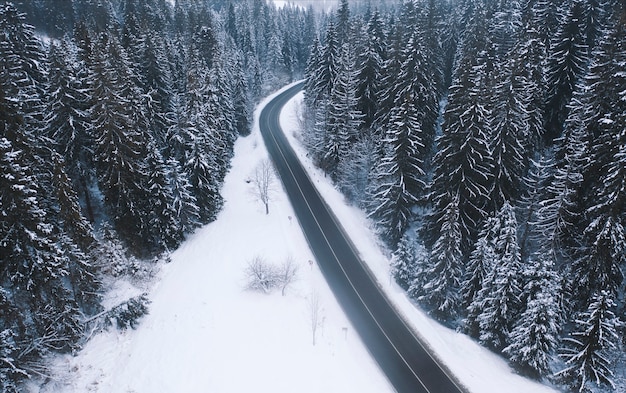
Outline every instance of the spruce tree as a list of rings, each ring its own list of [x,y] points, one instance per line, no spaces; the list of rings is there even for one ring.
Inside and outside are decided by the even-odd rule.
[[[326,119],[326,133],[323,149],[325,153],[321,158],[320,166],[336,180],[339,175],[337,171],[339,165],[348,155],[351,143],[357,139],[362,117],[357,108],[357,100],[355,95],[356,87],[356,75],[354,67],[354,58],[349,46],[343,45],[340,63],[341,67],[330,93],[328,115]]]
[[[384,144],[384,156],[372,182],[372,205],[369,216],[375,219],[385,238],[391,245],[396,245],[413,218],[412,210],[417,204],[425,189],[425,174],[420,154],[424,146],[422,128],[412,97],[413,92],[406,90],[399,100],[390,117],[390,124]]]
[[[488,131],[490,127],[490,114],[485,105],[485,85],[487,77],[485,70],[487,59],[475,55],[482,53],[486,33],[480,29],[485,20],[478,18],[474,22],[476,30],[475,38],[477,42],[469,41],[465,44],[453,84],[450,88],[447,107],[445,111],[442,135],[437,140],[437,152],[433,160],[433,176],[430,188],[429,199],[433,205],[433,210],[428,219],[425,235],[428,244],[432,245],[440,233],[441,218],[450,202],[448,196],[459,195],[459,221],[462,238],[461,249],[465,256],[475,241],[479,228],[489,209],[493,167],[493,163],[488,138]]]
[[[508,339],[509,345],[502,350],[508,357],[511,364],[523,374],[539,379],[549,375],[553,355],[559,340],[560,315],[559,304],[558,275],[554,272],[549,257],[545,255],[538,255],[528,262],[524,270],[525,282],[522,298],[525,305],[525,310],[518,318]]]
[[[380,99],[381,82],[383,62],[385,57],[384,44],[385,37],[382,31],[382,23],[378,12],[375,12],[369,21],[367,27],[363,33],[365,37],[362,50],[357,56],[358,61],[357,66],[358,70],[357,75],[357,89],[356,94],[358,101],[357,109],[363,114],[363,128],[368,128],[372,126],[378,107],[378,102]]]
[[[431,254],[431,261],[425,272],[428,281],[424,285],[425,294],[421,297],[433,308],[433,314],[439,318],[444,319],[455,316],[459,309],[460,303],[460,291],[463,265],[461,247],[461,236],[459,224],[458,198],[451,197],[452,201],[447,208],[442,220],[440,236],[434,244]]]
[[[588,50],[584,28],[584,2],[580,0],[572,0],[560,16],[559,28],[555,34],[551,43],[551,52],[548,60],[547,75],[548,91],[546,105],[545,122],[547,142],[551,143],[553,139],[561,135],[563,125],[568,113],[568,104],[579,80],[583,75],[586,69],[588,61]]]
[[[522,284],[521,277],[521,263],[517,238],[517,223],[513,209],[509,203],[505,203],[495,217],[497,231],[493,232],[493,254],[485,254],[491,257],[495,257],[495,262],[470,306],[470,314],[475,316],[475,321],[478,326],[478,338],[481,343],[496,350],[501,350],[509,344],[509,336],[521,307]],[[468,320],[470,328],[473,321]],[[489,263],[487,260],[482,263]]]
[[[585,295],[604,289],[613,297],[618,296],[624,280],[622,269],[626,264],[626,237],[624,212],[626,205],[626,154],[624,150],[626,143],[626,133],[624,127],[626,123],[626,106],[622,97],[626,91],[626,77],[623,71],[623,65],[626,60],[626,29],[623,25],[623,15],[617,13],[614,19],[613,25],[595,52],[594,61],[586,78],[586,84],[581,111],[585,117],[581,122],[572,123],[572,127],[581,127],[590,140],[588,159],[585,163],[583,171],[583,181],[581,186],[585,216],[582,228],[582,240],[576,251],[576,257],[573,262],[573,284],[580,301],[586,302]]]
[[[491,201],[494,210],[498,210],[506,200],[516,202],[524,190],[523,179],[527,171],[529,154],[526,150],[526,141],[532,138],[530,134],[529,119],[527,110],[530,100],[528,84],[525,73],[525,65],[514,54],[500,70],[495,83],[494,101],[491,121],[490,142],[491,152],[494,164],[493,184]]]
[[[563,345],[558,353],[565,363],[565,368],[555,374],[557,379],[568,386],[573,390],[583,392],[594,386],[608,385],[609,387],[614,388],[611,363],[607,356],[609,350],[613,349],[618,338],[616,331],[619,322],[613,311],[615,303],[611,295],[606,291],[601,291],[591,296],[591,301],[586,311],[579,314],[575,319],[575,328],[568,337],[563,340]]]
[[[143,186],[146,175],[146,152],[145,145],[147,136],[146,127],[136,90],[129,77],[130,72],[123,49],[118,45],[114,37],[105,34],[100,44],[99,57],[94,66],[91,77],[91,93],[94,99],[91,110],[93,121],[91,132],[94,139],[94,158],[99,187],[104,196],[105,206],[113,221],[132,251],[138,254],[150,252],[150,245],[145,242],[150,238],[146,232],[147,212],[139,201],[144,201],[145,194]]]

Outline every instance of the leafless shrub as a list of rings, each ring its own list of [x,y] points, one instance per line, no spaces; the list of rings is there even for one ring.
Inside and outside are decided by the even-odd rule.
[[[245,274],[247,282],[247,289],[266,293],[270,293],[278,284],[278,274],[275,267],[267,263],[264,259],[259,256],[255,256],[252,260],[249,261],[245,271]]]
[[[276,266],[266,262],[261,256],[255,256],[248,264],[245,270],[246,283],[246,289],[250,290],[259,291],[267,294],[276,288],[280,288],[283,296],[286,294],[286,288],[296,279],[298,268],[293,257],[288,257],[282,265]]]

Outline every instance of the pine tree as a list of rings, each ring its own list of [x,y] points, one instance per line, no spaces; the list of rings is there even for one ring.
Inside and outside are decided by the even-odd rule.
[[[342,54],[340,62],[341,67],[329,96],[329,102],[328,115],[326,119],[326,132],[323,150],[325,152],[321,159],[320,166],[336,180],[338,176],[337,169],[340,163],[347,157],[350,147],[350,143],[356,140],[362,117],[357,108],[357,101],[355,96],[356,84],[356,79],[353,56],[347,43],[342,49]]]
[[[324,98],[329,97],[340,70],[340,61],[341,47],[338,41],[335,25],[331,19],[326,32],[325,42],[320,52],[318,67],[314,73],[316,75],[315,82],[312,93],[317,94],[314,96],[310,96],[314,105]]]
[[[491,201],[494,205],[494,210],[498,210],[506,200],[516,202],[524,188],[523,179],[528,166],[527,159],[528,155],[525,144],[532,136],[529,132],[529,120],[527,110],[530,99],[525,72],[525,65],[514,54],[500,70],[495,83],[494,102],[491,121],[490,146],[494,164],[493,184]]]
[[[350,12],[348,0],[340,0],[339,6],[336,12],[336,23],[337,37],[339,45],[341,46],[345,44],[350,40],[351,34],[351,27]]]
[[[381,81],[383,64],[385,56],[384,49],[384,34],[382,31],[382,23],[378,12],[375,12],[369,21],[366,29],[363,33],[365,37],[362,50],[358,55],[357,68],[357,89],[356,94],[358,101],[357,109],[363,114],[363,128],[367,128],[371,127],[378,109],[378,102],[380,99]]]
[[[51,45],[48,56],[49,64],[49,76],[48,89],[51,93],[48,103],[46,122],[46,134],[53,139],[57,151],[62,154],[69,167],[69,172],[73,177],[85,176],[83,167],[88,163],[89,150],[93,143],[88,132],[90,120],[88,109],[90,104],[84,81],[77,68],[84,67],[75,56],[75,48],[69,41],[63,41],[60,46]],[[71,64],[73,60],[75,67]]]
[[[589,154],[583,170],[583,181],[581,186],[585,217],[582,227],[582,239],[573,262],[573,283],[578,299],[584,303],[588,302],[585,296],[600,290],[605,290],[613,297],[617,296],[624,281],[623,268],[626,264],[626,224],[623,213],[626,206],[626,151],[626,132],[624,128],[626,121],[626,106],[622,98],[626,89],[626,76],[623,71],[626,60],[626,29],[623,25],[623,16],[618,13],[609,32],[595,52],[594,61],[586,78],[587,89],[583,90],[585,97],[581,98],[583,105],[580,111],[585,117],[579,122],[571,122],[571,127],[580,127],[590,140],[589,145]]]
[[[240,136],[246,136],[251,133],[250,106],[248,87],[243,67],[242,57],[238,55],[236,63],[234,67],[233,96],[233,100],[234,126]]]
[[[378,148],[373,138],[368,134],[361,136],[357,141],[352,144],[347,156],[340,163],[338,167],[339,178],[338,179],[338,185],[345,196],[358,207],[365,208],[369,202],[367,192],[372,179],[372,175],[378,163]]]
[[[416,278],[416,251],[414,235],[408,230],[402,237],[399,242],[396,251],[393,253],[391,261],[391,273],[396,282],[401,287],[407,291]]]
[[[523,143],[528,151],[539,149],[544,133],[544,113],[546,97],[546,78],[545,67],[547,59],[547,44],[544,38],[544,32],[547,28],[545,19],[541,19],[541,10],[542,0],[527,1],[522,12],[522,28],[516,54],[520,62],[525,65],[524,76],[526,80],[525,89],[529,100],[527,106],[528,140]]]
[[[496,350],[501,350],[508,345],[509,336],[521,307],[521,264],[519,250],[516,237],[517,223],[511,205],[506,202],[496,216],[498,231],[494,233],[494,246],[493,255],[496,261],[484,282],[480,290],[476,295],[470,308],[470,314],[476,315],[476,321],[478,325],[478,338],[481,343]]]
[[[488,279],[497,262],[494,247],[493,240],[488,240],[484,235],[482,231],[471,255],[465,272],[461,289],[461,295],[463,300],[463,304],[467,309],[466,316],[463,322],[463,330],[469,335],[475,338],[479,338],[480,330],[477,318],[484,308],[486,300],[480,293],[483,287],[489,284]],[[484,222],[489,224],[493,219],[489,219]]]
[[[176,248],[182,240],[183,234],[174,206],[174,197],[167,171],[168,169],[162,155],[153,142],[149,142],[147,148],[146,164],[150,171],[148,175],[144,180],[145,183],[143,187],[145,194],[144,200],[137,203],[145,203],[144,209],[148,212],[146,221],[144,225],[146,226],[145,233],[151,237],[149,243],[155,253],[165,250],[171,250]]]
[[[58,211],[56,215],[60,221],[58,225],[64,230],[65,235],[61,237],[62,248],[69,261],[69,278],[73,287],[74,297],[83,310],[88,312],[97,310],[100,298],[98,294],[101,285],[97,275],[98,271],[95,265],[95,257],[94,253],[97,246],[92,227],[82,214],[77,193],[72,189],[72,184],[65,171],[64,159],[59,154],[53,154],[53,174],[52,185],[55,191],[55,197],[58,202]]]
[[[374,218],[383,232],[383,236],[391,245],[395,245],[409,225],[413,217],[412,210],[417,204],[425,189],[425,174],[419,152],[424,148],[422,126],[412,100],[412,92],[406,91],[399,99],[398,105],[393,111],[390,117],[390,126],[384,144],[384,156],[372,184],[372,199],[373,205],[370,210],[369,216]]]
[[[145,103],[146,116],[151,137],[156,141],[159,148],[164,149],[166,145],[165,138],[171,122],[170,114],[173,110],[172,97],[174,93],[173,68],[172,62],[166,54],[168,49],[164,38],[156,34],[152,35],[144,33],[143,41],[140,48],[141,54],[138,65],[136,65],[138,76],[138,85],[146,96]]]
[[[557,287],[558,277],[550,263],[549,256],[537,255],[535,260],[529,261],[524,273],[526,281],[523,295],[525,310],[519,317],[508,339],[509,345],[502,350],[509,358],[510,363],[523,374],[539,379],[549,374],[553,354],[558,344],[560,314],[558,298],[559,292]]]
[[[547,74],[548,91],[546,109],[546,118],[545,122],[547,142],[551,143],[552,139],[560,136],[568,111],[567,106],[578,82],[585,72],[588,61],[588,51],[584,28],[584,10],[583,1],[579,0],[568,2],[569,6],[561,16],[558,30],[553,38],[551,45],[552,50],[548,61]]]
[[[488,284],[497,263],[496,244],[496,238],[501,229],[501,222],[495,217],[489,217],[484,221],[476,243],[470,255],[469,260],[464,272],[463,281],[461,288],[461,293],[463,304],[467,309],[467,315],[464,322],[464,330],[472,337],[478,338],[479,334],[479,329],[477,318],[485,307],[485,299],[481,290]]]
[[[321,98],[324,90],[317,90],[316,87],[321,87],[325,84],[318,79],[323,75],[317,72],[321,64],[322,58],[320,40],[316,37],[313,42],[311,48],[305,71],[304,95],[307,108],[313,108]]]
[[[138,201],[143,201],[144,191],[143,186],[146,173],[146,123],[133,85],[128,76],[130,71],[123,51],[112,36],[104,36],[101,45],[100,52],[91,76],[91,93],[94,99],[94,103],[91,109],[93,124],[92,133],[95,145],[94,156],[99,187],[104,196],[104,203],[111,218],[133,252],[138,253],[148,252],[150,246],[144,242],[150,238],[145,232],[147,217],[147,213]]]
[[[199,59],[195,59],[188,71],[188,90],[186,94],[184,111],[179,126],[175,133],[177,138],[182,138],[180,143],[182,168],[191,185],[191,189],[197,205],[201,223],[208,223],[214,219],[223,202],[219,190],[221,174],[227,169],[219,166],[219,162],[225,159],[226,152],[224,148],[227,141],[219,140],[220,120],[214,116],[219,115],[219,105],[216,87],[212,85],[215,74],[210,76],[203,62]]]
[[[179,232],[184,235],[189,234],[201,224],[200,215],[200,210],[197,204],[197,200],[193,193],[191,184],[189,180],[181,167],[179,161],[174,158],[170,158],[167,163],[168,170],[166,172],[168,175],[172,190],[173,201],[171,207],[175,213],[175,216],[179,225]]]
[[[462,273],[461,235],[459,225],[458,198],[451,197],[452,201],[447,208],[442,220],[440,236],[434,244],[431,254],[431,261],[425,273],[428,279],[424,286],[425,294],[421,297],[433,308],[433,312],[440,320],[456,316],[460,303],[460,288]]]
[[[437,141],[437,152],[433,160],[433,177],[430,187],[429,199],[433,205],[433,212],[429,215],[425,235],[427,245],[432,245],[440,233],[441,218],[450,202],[449,196],[457,195],[459,199],[459,220],[462,238],[461,249],[465,256],[475,242],[481,224],[488,212],[492,183],[493,163],[488,138],[491,114],[486,106],[485,91],[487,87],[489,59],[481,56],[487,46],[484,14],[476,10],[476,14],[471,24],[474,34],[468,35],[456,71],[454,81],[449,91],[448,102],[444,115],[443,132]]]
[[[18,334],[21,344],[22,356],[37,359],[50,350],[67,350],[72,347],[81,334],[79,322],[79,311],[64,281],[70,271],[68,254],[60,248],[62,241],[58,228],[50,220],[49,216],[41,206],[42,189],[38,186],[36,177],[29,170],[24,161],[25,157],[21,151],[16,150],[6,138],[0,138],[0,172],[4,174],[0,180],[0,200],[2,208],[1,214],[6,219],[0,227],[0,235],[3,240],[0,246],[0,259],[5,263],[1,279],[3,283],[9,283],[16,297],[23,297],[24,301],[20,306],[25,314],[22,321],[17,322],[24,328]],[[31,347],[22,344],[35,337],[40,338]]]
[[[615,343],[618,338],[616,328],[619,323],[612,310],[616,306],[612,296],[606,291],[601,291],[592,296],[591,301],[586,311],[577,316],[575,320],[576,328],[569,336],[563,340],[563,346],[559,352],[565,363],[565,368],[555,374],[558,380],[567,385],[572,389],[579,392],[587,391],[592,385],[608,385],[611,389],[615,387],[612,380],[613,374],[610,361],[607,356],[607,352],[615,347]]]

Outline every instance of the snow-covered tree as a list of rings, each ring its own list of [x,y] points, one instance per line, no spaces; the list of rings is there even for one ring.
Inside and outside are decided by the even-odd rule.
[[[555,374],[556,378],[577,392],[585,392],[592,386],[605,385],[614,388],[613,379],[614,374],[611,368],[611,363],[607,352],[614,348],[618,337],[616,331],[620,321],[615,317],[613,310],[616,304],[608,291],[600,291],[593,296],[587,310],[576,317],[574,321],[576,326],[567,338],[563,339],[563,345],[559,353],[565,363],[565,368]]]
[[[356,87],[356,74],[354,68],[354,56],[349,47],[346,43],[342,48],[339,71],[331,89],[328,101],[328,112],[326,120],[324,143],[322,148],[323,154],[320,159],[320,166],[336,180],[338,176],[337,169],[340,163],[349,155],[350,145],[356,139],[361,122],[362,115],[358,112],[355,93]]]
[[[581,112],[586,115],[581,122],[571,124],[572,127],[580,127],[589,139],[589,154],[583,170],[583,181],[581,188],[583,195],[585,218],[582,233],[582,239],[573,262],[573,282],[577,295],[582,302],[587,303],[585,296],[595,291],[606,290],[614,299],[620,291],[624,280],[623,270],[626,265],[626,224],[624,212],[626,197],[626,113],[626,105],[623,98],[626,91],[626,76],[623,71],[626,60],[626,29],[623,25],[623,16],[617,14],[609,33],[602,40],[595,52],[594,60],[586,80],[586,88],[583,93]]]
[[[407,231],[402,237],[399,242],[396,251],[393,253],[391,263],[391,273],[396,282],[407,291],[410,286],[417,277],[416,267],[417,251],[414,236],[411,231]]]
[[[509,344],[509,336],[521,307],[522,284],[521,275],[521,263],[517,238],[517,224],[514,212],[510,204],[506,201],[502,208],[495,217],[498,230],[494,234],[493,242],[495,262],[470,306],[471,314],[476,315],[476,322],[478,326],[478,340],[485,345],[497,350],[501,350]]]
[[[375,168],[378,163],[378,148],[373,138],[368,134],[360,137],[357,141],[353,143],[348,155],[341,161],[338,167],[338,185],[343,193],[351,202],[360,207],[365,208],[368,202],[368,198],[367,191]]]
[[[476,63],[473,47],[468,47],[458,67],[458,74],[450,89],[447,108],[444,115],[443,132],[437,141],[438,150],[433,161],[433,178],[430,187],[429,199],[433,205],[433,211],[429,219],[426,236],[431,245],[440,233],[439,223],[450,201],[447,197],[458,194],[459,218],[462,239],[462,252],[466,254],[476,238],[481,222],[485,218],[490,201],[490,190],[489,185],[493,183],[492,179],[493,167],[488,138],[489,122],[490,115],[484,103],[483,83],[486,76],[483,69],[484,64]]]
[[[365,37],[361,51],[358,55],[357,70],[357,88],[356,95],[358,100],[357,109],[363,114],[363,127],[367,128],[371,127],[378,109],[378,103],[380,97],[382,70],[385,55],[384,44],[384,34],[382,30],[382,23],[378,12],[374,12],[366,27],[362,33]]]
[[[374,218],[384,237],[390,244],[395,245],[409,225],[413,217],[412,210],[417,204],[425,189],[425,174],[422,161],[419,152],[423,147],[422,128],[411,98],[411,92],[406,92],[399,104],[394,110],[390,117],[391,124],[384,142],[384,151],[382,161],[374,175],[371,194],[372,205],[369,216]]]
[[[508,338],[509,345],[503,349],[512,365],[523,374],[539,379],[550,374],[550,364],[559,341],[560,313],[559,304],[558,275],[554,272],[549,257],[545,255],[538,255],[534,259],[529,261],[524,269],[525,284],[522,297],[526,309],[518,318]]]
[[[549,142],[554,138],[561,135],[563,125],[568,113],[568,104],[579,80],[584,74],[588,61],[588,49],[585,35],[584,20],[584,1],[580,0],[565,2],[565,9],[561,11],[559,27],[552,39],[550,56],[548,60],[547,73],[548,92],[547,97],[545,126]]]
[[[514,54],[500,68],[494,88],[492,116],[490,123],[491,127],[489,140],[493,161],[493,182],[491,202],[497,211],[505,201],[516,201],[520,196],[523,189],[523,178],[526,172],[528,155],[526,148],[527,141],[532,138],[529,132],[529,121],[527,109],[530,99],[529,82],[526,78],[525,71],[526,66],[519,57]]]
[[[424,286],[424,295],[420,298],[427,302],[433,309],[433,313],[439,318],[444,319],[455,316],[458,311],[460,303],[460,296],[459,292],[461,284],[463,266],[461,247],[461,235],[459,225],[458,198],[451,197],[451,202],[442,218],[440,237],[436,240],[431,253],[430,263],[425,272],[427,280]]]

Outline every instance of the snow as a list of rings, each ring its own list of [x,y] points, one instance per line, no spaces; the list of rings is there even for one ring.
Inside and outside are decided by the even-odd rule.
[[[31,387],[30,391],[67,393],[86,392],[262,392],[369,392],[383,393],[394,391],[355,333],[330,291],[316,265],[309,264],[313,257],[282,189],[277,182],[270,203],[270,214],[266,216],[264,206],[253,194],[250,179],[257,164],[268,156],[256,126],[252,134],[236,142],[234,159],[222,192],[226,202],[216,221],[196,231],[172,256],[172,262],[164,265],[149,288],[150,314],[143,318],[136,330],[119,332],[114,329],[95,335],[78,354],[63,356],[55,360],[52,379],[41,388]],[[295,113],[302,95],[298,95],[282,113],[281,122],[313,179],[351,236],[359,251],[393,301],[419,333],[472,392],[546,393],[555,391],[515,375],[503,359],[482,348],[467,337],[443,327],[422,313],[389,278],[389,262],[362,212],[345,204],[344,199],[306,157],[304,149],[297,143],[298,125]],[[299,266],[297,279],[281,297],[280,288],[269,294],[245,290],[244,269],[256,255],[277,266],[291,256]],[[312,323],[310,300],[315,295],[321,303],[316,345],[312,344]],[[122,282],[111,296],[116,298],[131,297],[144,290]]]

